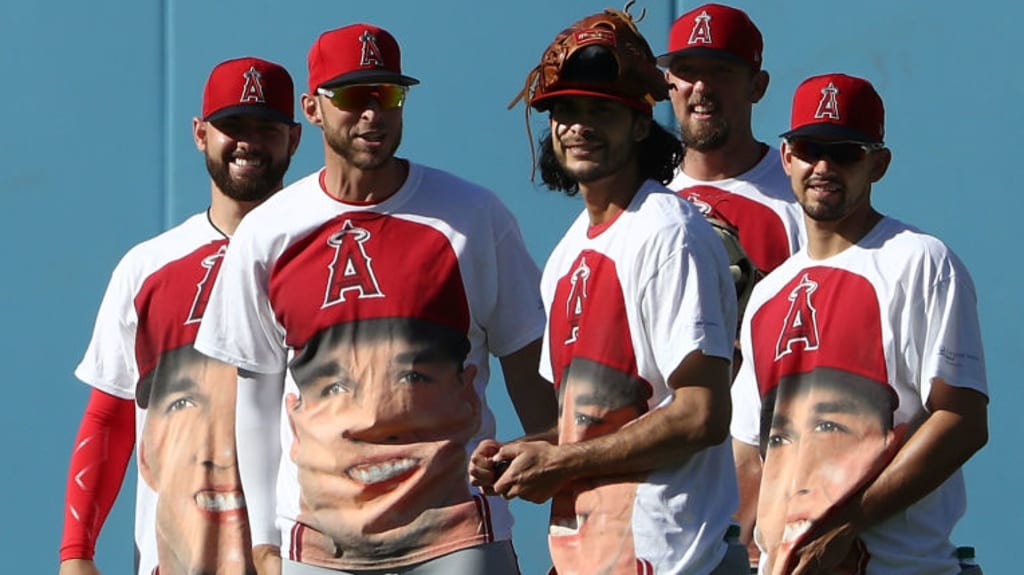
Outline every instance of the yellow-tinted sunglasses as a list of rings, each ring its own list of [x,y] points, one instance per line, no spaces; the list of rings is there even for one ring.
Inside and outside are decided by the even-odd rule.
[[[403,107],[408,88],[409,87],[395,84],[356,84],[332,88],[318,88],[317,93],[328,98],[337,108],[348,111],[365,110],[370,106],[371,100],[376,100],[381,110],[387,110],[398,109]]]

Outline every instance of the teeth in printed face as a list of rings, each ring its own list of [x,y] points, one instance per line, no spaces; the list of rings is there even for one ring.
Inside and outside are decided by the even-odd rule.
[[[578,529],[564,525],[551,524],[549,527],[549,535],[557,537],[562,536],[569,536],[574,535],[578,533]]]
[[[389,480],[405,473],[417,466],[418,460],[414,458],[403,458],[377,464],[357,466],[349,469],[348,474],[351,478],[361,483],[369,485]]]
[[[213,512],[229,512],[245,508],[244,496],[239,492],[227,492],[229,493],[204,491],[197,494],[194,499],[197,505],[203,510]]]
[[[812,523],[807,520],[800,520],[791,523],[787,523],[784,530],[782,541],[784,543],[790,543],[794,541],[806,532],[810,527]]]

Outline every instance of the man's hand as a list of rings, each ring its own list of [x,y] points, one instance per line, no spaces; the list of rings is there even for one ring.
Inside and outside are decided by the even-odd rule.
[[[89,559],[68,559],[60,562],[59,575],[101,575],[93,560]]]
[[[253,558],[258,575],[281,575],[282,569],[282,563],[280,553],[280,547],[266,544],[253,547]]]
[[[773,575],[829,575],[833,573],[846,572],[838,569],[850,559],[859,533],[850,523],[836,512],[815,522],[797,543],[796,547],[781,561],[775,561]]]
[[[499,463],[493,459],[503,445],[494,439],[486,439],[481,441],[471,455],[468,471],[471,485],[479,487],[487,495],[497,495],[497,493],[492,489],[500,474],[497,463]]]
[[[572,448],[572,444],[561,446],[552,445],[549,441],[521,441],[504,445],[490,459],[495,463],[502,461],[510,461],[507,468],[492,486],[493,491],[507,499],[518,497],[534,503],[542,503],[549,499],[563,487],[571,478],[562,466],[560,456],[563,451]]]

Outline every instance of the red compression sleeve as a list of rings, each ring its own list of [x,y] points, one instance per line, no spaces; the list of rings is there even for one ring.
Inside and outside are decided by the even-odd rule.
[[[60,550],[60,559],[92,559],[98,534],[119,492],[135,443],[135,415],[134,402],[94,389],[84,413],[71,457],[67,482],[63,538]]]

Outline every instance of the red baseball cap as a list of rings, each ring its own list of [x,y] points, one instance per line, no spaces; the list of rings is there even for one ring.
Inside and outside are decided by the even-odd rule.
[[[347,84],[390,83],[408,86],[418,84],[419,80],[402,74],[400,48],[395,38],[386,30],[370,24],[358,23],[322,33],[311,47],[308,55],[309,93],[314,94],[317,88]]]
[[[217,65],[211,72],[204,89],[202,112],[204,121],[211,121],[234,115],[255,115],[288,124],[294,124],[294,86],[291,76],[281,65],[254,57],[244,57],[226,61]]]
[[[680,16],[672,25],[669,36],[669,51],[658,57],[657,64],[668,69],[675,57],[686,55],[705,56],[729,59],[749,65],[754,72],[760,70],[762,62],[763,41],[761,33],[744,11],[727,6],[713,3],[700,6]]]
[[[784,138],[803,137],[831,141],[849,141],[882,144],[884,139],[884,106],[879,95],[868,80],[842,74],[825,74],[806,79],[798,87],[794,95],[790,130],[780,135]]]

